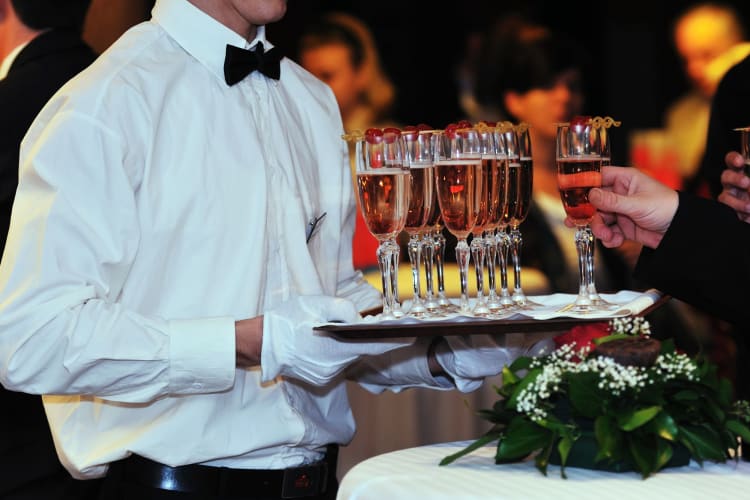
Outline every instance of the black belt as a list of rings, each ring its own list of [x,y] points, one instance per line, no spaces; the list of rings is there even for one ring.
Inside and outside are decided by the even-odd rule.
[[[128,458],[111,464],[108,475],[118,475],[121,482],[134,483],[151,488],[210,496],[236,496],[280,498],[299,498],[319,496],[327,491],[330,476],[334,483],[338,446],[330,445],[323,460],[311,464],[284,469],[259,470],[255,469],[235,469],[194,464],[175,467],[170,467],[133,454]]]

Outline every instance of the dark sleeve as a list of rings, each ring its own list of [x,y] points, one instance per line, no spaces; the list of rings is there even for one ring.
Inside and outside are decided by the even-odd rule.
[[[649,285],[718,317],[737,324],[750,322],[750,229],[750,225],[739,220],[733,210],[718,202],[680,193],[678,211],[657,249],[644,249],[635,270],[636,277]]]
[[[721,173],[726,167],[724,160],[725,155],[730,151],[740,151],[740,134],[733,129],[750,125],[750,56],[730,69],[722,79],[712,100],[705,152],[701,163],[699,177],[708,182],[712,197],[717,197],[722,189],[720,179]]]

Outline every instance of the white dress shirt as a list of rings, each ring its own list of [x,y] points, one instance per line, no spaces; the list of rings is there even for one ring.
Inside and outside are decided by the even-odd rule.
[[[269,50],[263,27],[251,44],[185,0],[157,0],[152,20],[130,29],[91,66],[61,89],[42,111],[22,143],[20,179],[6,250],[0,268],[0,381],[10,389],[42,394],[60,459],[76,478],[104,475],[107,463],[135,453],[169,465],[204,463],[240,468],[281,468],[315,460],[326,443],[347,443],[355,431],[343,381],[319,389],[292,380],[261,384],[260,369],[235,369],[234,321],[262,314],[293,294],[323,294],[347,297],[363,309],[379,304],[379,295],[351,266],[351,247],[355,208],[346,147],[337,104],[330,89],[287,58],[281,62],[281,81],[270,80],[256,72],[230,88],[223,79],[225,44],[251,48],[260,39]],[[417,380],[430,379],[425,359],[416,356],[409,371]],[[326,213],[313,238],[306,244],[307,223]]]

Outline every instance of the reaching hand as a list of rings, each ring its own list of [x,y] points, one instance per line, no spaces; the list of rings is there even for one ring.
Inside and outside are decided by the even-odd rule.
[[[352,323],[358,321],[360,317],[354,304],[348,300],[325,296],[296,296],[283,303],[276,308],[264,313],[261,355],[261,372],[263,381],[269,381],[279,375],[299,379],[318,386],[327,384],[341,373],[345,368],[365,355],[379,355],[394,349],[411,345],[415,339],[411,338],[385,339],[378,341],[347,341],[337,340],[324,333],[313,331],[314,326],[330,322],[341,322]]]
[[[590,225],[594,234],[607,247],[618,247],[626,240],[632,240],[653,248],[657,247],[670,224],[678,207],[679,200],[676,192],[636,169],[628,167],[602,167],[602,187],[592,189],[589,193],[589,201],[599,210]],[[572,225],[572,221],[566,220],[566,225]]]
[[[721,179],[723,189],[718,197],[718,201],[722,202],[735,210],[741,221],[750,222],[750,178],[744,172],[745,163],[742,155],[736,152],[729,152],[725,158],[725,162],[728,168],[722,172]]]

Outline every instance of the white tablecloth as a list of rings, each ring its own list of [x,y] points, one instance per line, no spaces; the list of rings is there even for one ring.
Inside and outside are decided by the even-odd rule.
[[[465,499],[552,499],[556,500],[649,499],[667,500],[672,499],[735,499],[750,498],[750,462],[704,463],[703,468],[693,461],[689,466],[664,470],[644,480],[636,473],[611,473],[566,467],[567,479],[561,479],[559,466],[550,466],[546,478],[537,470],[532,462],[498,465],[494,465],[495,446],[491,445],[480,449],[447,466],[437,466],[441,459],[463,448],[469,442],[454,442],[406,449],[373,457],[353,467],[342,480],[337,498],[362,500]]]

